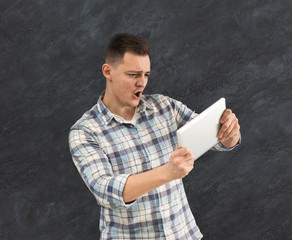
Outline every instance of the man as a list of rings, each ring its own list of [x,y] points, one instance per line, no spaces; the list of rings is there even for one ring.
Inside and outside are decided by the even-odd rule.
[[[99,98],[97,103],[78,120],[70,129],[69,138],[70,149],[74,163],[85,183],[101,206],[100,223],[101,239],[201,239],[202,235],[191,212],[183,186],[182,178],[187,175],[193,169],[194,159],[190,152],[187,148],[177,148],[176,130],[195,117],[195,113],[179,101],[163,95],[143,95],[150,73],[149,47],[146,41],[137,36],[129,34],[117,34],[110,40],[106,50],[105,62],[102,67],[103,74],[106,79],[106,88]],[[221,117],[222,126],[218,134],[220,142],[212,149],[224,151],[230,150],[239,144],[240,138],[238,119],[228,108]]]

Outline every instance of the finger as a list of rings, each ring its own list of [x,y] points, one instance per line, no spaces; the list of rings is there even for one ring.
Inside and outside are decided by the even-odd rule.
[[[226,138],[231,132],[233,130],[237,123],[237,119],[234,119],[230,124],[226,130],[225,130],[223,135],[222,138]]]
[[[224,137],[223,137],[221,141],[225,141],[235,136],[239,133],[240,126],[237,124],[236,123],[232,129],[229,134]]]
[[[190,153],[184,156],[184,161],[187,162],[194,161],[194,158],[192,154]]]
[[[194,161],[190,161],[186,163],[188,164],[185,166],[192,167],[194,166]]]
[[[187,172],[188,170],[188,174],[192,171],[193,167],[193,165],[191,165],[189,166]]]
[[[181,147],[183,148],[179,148],[178,151],[177,151],[179,155],[183,156],[188,154],[189,153],[190,153],[189,149],[185,147]]]
[[[186,148],[182,147],[179,147],[177,146],[174,152],[173,151],[171,155],[174,157],[184,156],[186,153],[187,155]]]
[[[232,118],[228,118],[227,122],[226,120],[225,122],[221,127],[217,135],[219,139],[222,138],[225,132],[228,128],[232,122]]]
[[[226,109],[223,113],[220,119],[220,123],[222,124],[228,120],[230,114],[231,115],[232,114],[232,110],[230,109]]]
[[[189,166],[195,165],[194,164],[194,159],[192,159],[188,161],[185,163]]]
[[[238,119],[235,117],[235,118],[232,122],[230,126],[227,131],[226,130],[223,137],[227,137],[232,131],[232,130],[236,132],[238,131],[240,127],[239,128]]]
[[[185,163],[191,161],[193,161],[194,158],[193,157],[191,154],[186,154],[188,155],[177,155],[176,158],[177,160],[178,158],[181,163]]]
[[[182,148],[183,147],[179,147],[177,143],[176,145],[176,147],[174,151],[176,153],[178,152],[176,151]]]

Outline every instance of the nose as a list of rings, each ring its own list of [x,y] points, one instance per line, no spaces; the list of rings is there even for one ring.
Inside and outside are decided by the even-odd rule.
[[[139,87],[141,87],[145,88],[147,84],[148,80],[148,76],[143,75],[141,76],[137,79],[136,85]]]

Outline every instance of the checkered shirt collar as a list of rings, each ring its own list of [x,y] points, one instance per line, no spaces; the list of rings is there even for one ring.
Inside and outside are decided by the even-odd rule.
[[[106,125],[108,125],[114,117],[114,116],[111,112],[104,104],[102,100],[104,96],[105,92],[105,90],[104,90],[99,97],[97,103],[97,108],[98,112],[102,114],[102,118]],[[152,107],[145,99],[145,96],[142,95],[140,99],[140,101],[138,105],[138,111],[136,112],[143,112],[147,109],[153,109],[153,105]]]

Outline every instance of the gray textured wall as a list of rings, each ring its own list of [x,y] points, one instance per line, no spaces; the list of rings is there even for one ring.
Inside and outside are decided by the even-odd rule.
[[[195,111],[200,112],[220,97],[226,97],[228,107],[234,111],[240,120],[243,142],[239,148],[229,153],[208,152],[196,162],[194,170],[184,179],[185,187],[193,213],[206,240],[247,240],[292,240],[292,161],[291,157],[292,115],[291,83],[292,65],[292,1],[224,1],[208,0],[186,1],[103,1],[88,0],[84,1],[47,1],[1,0],[0,5],[0,159],[0,192],[0,239],[28,239],[33,240],[62,239],[98,239],[99,208],[74,166],[68,148],[67,137],[70,126],[87,110],[96,103],[98,96],[106,85],[100,71],[107,40],[116,32],[130,32],[144,37],[151,45],[152,74],[145,93],[162,93],[182,101]]]

